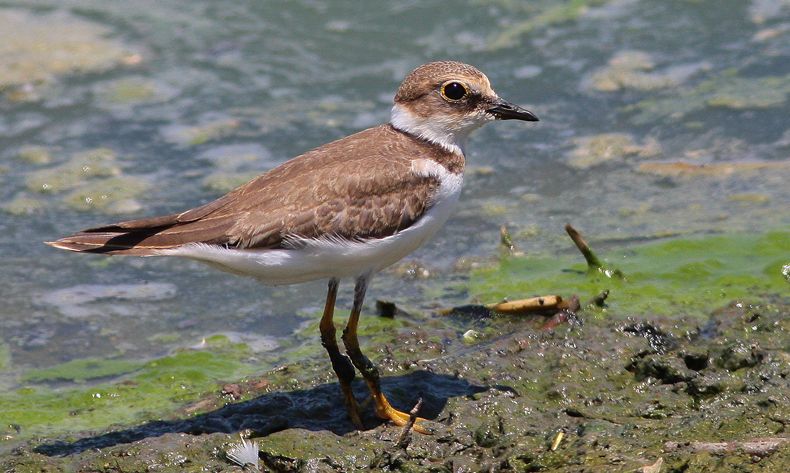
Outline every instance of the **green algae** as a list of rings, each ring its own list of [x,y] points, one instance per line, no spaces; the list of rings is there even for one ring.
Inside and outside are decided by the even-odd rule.
[[[501,27],[499,32],[488,40],[488,46],[491,51],[516,46],[522,38],[538,29],[575,20],[586,13],[590,7],[604,5],[609,0],[570,0],[558,4],[542,4],[536,7],[528,4],[516,3],[508,3],[509,8],[521,10],[526,7],[526,11],[519,12],[530,16],[526,19],[520,20],[512,24]]]
[[[53,193],[58,193],[76,188],[91,178],[111,177],[120,175],[121,171],[116,161],[116,155],[112,150],[105,148],[97,148],[76,154],[66,162],[60,165],[33,172],[26,179],[27,188],[32,191],[48,194]]]
[[[46,206],[46,202],[42,199],[40,197],[28,195],[27,193],[19,193],[9,201],[4,203],[0,207],[2,210],[12,215],[29,215],[37,213],[43,210]]]
[[[593,73],[590,79],[591,88],[599,91],[610,92],[629,88],[639,90],[653,90],[676,85],[676,81],[670,76],[647,72],[654,68],[654,63],[647,53],[640,51],[622,51],[616,55],[608,62],[607,66]]]
[[[92,472],[137,473],[147,471],[155,471],[167,473],[195,473],[209,471],[248,471],[232,467],[224,458],[224,452],[233,441],[239,437],[218,433],[199,436],[199,441],[194,440],[195,436],[179,433],[168,433],[163,435],[145,439],[130,445],[124,444],[102,449],[91,449],[79,455],[71,455],[63,457],[51,457],[23,447],[12,457],[0,458],[0,463],[5,470],[22,473],[43,472]]]
[[[149,187],[148,182],[141,178],[132,176],[116,176],[109,178],[90,181],[68,193],[64,197],[66,204],[73,209],[86,211],[91,210],[97,210],[110,214],[121,214],[134,212],[140,209],[141,205],[133,198],[140,195]]]
[[[660,144],[653,138],[648,138],[641,144],[637,143],[632,135],[621,133],[606,133],[597,135],[576,138],[572,141],[576,147],[567,155],[566,162],[572,167],[578,169],[586,169],[616,160],[622,160],[628,157],[647,158],[660,155],[662,151]]]
[[[192,126],[175,125],[167,128],[163,131],[164,136],[167,141],[176,145],[187,147],[188,146],[196,146],[227,137],[233,134],[240,128],[241,124],[240,120],[233,118],[221,118],[211,120],[201,124]]]
[[[76,360],[45,369],[33,370],[22,379],[28,383],[36,383],[0,395],[0,416],[3,422],[19,426],[19,431],[13,438],[21,439],[43,434],[52,435],[107,427],[113,424],[128,424],[166,415],[184,405],[218,389],[218,384],[223,380],[233,380],[260,371],[261,365],[246,362],[252,352],[246,344],[230,342],[225,336],[214,336],[206,339],[200,350],[183,350],[168,356],[149,361],[84,359]],[[114,381],[81,387],[51,387],[44,383],[54,381],[87,381],[114,377]]]
[[[0,342],[0,370],[4,370],[11,365],[11,354],[10,349],[6,343]]]
[[[21,148],[17,154],[17,158],[25,162],[36,165],[44,165],[52,163],[52,156],[50,151],[48,148],[41,146],[26,146]]]
[[[103,102],[113,104],[134,104],[155,102],[161,99],[161,95],[154,82],[148,79],[140,77],[127,77],[113,81],[103,85],[100,92],[100,96]]]
[[[634,247],[622,252],[610,252],[606,260],[621,269],[626,276],[623,280],[608,277],[602,273],[587,273],[583,264],[574,262],[575,258],[567,257],[516,257],[503,259],[498,265],[472,272],[469,291],[479,300],[497,300],[549,293],[578,294],[583,301],[591,299],[602,291],[608,289],[610,294],[605,311],[616,315],[643,314],[705,314],[710,307],[721,306],[732,300],[756,298],[761,295],[786,293],[788,288],[780,269],[788,262],[787,243],[790,239],[790,232],[776,231],[761,236],[749,235],[733,235],[688,239],[680,239]]]
[[[35,383],[60,381],[83,382],[89,380],[118,376],[132,372],[140,368],[142,363],[128,360],[112,359],[101,359],[89,358],[74,360],[47,368],[28,371],[21,379],[25,382],[31,382]]]
[[[22,10],[2,9],[0,13],[0,91],[25,84],[38,84],[50,82],[62,75],[103,71],[120,65],[129,54],[127,47],[118,41],[108,38],[110,30],[103,26],[63,12],[33,14]],[[35,93],[26,92],[19,95],[11,94],[11,98],[24,99],[35,98]]]
[[[343,448],[338,443],[338,439],[331,436],[324,435],[320,432],[313,432],[297,429],[291,429],[275,433],[264,438],[259,441],[261,449],[264,453],[264,464],[274,471],[297,471],[305,469],[307,465],[306,458],[325,458],[331,461],[334,468],[346,471],[354,469],[355,465],[363,465],[370,464],[374,459],[378,449],[375,443],[369,442],[357,446],[353,456],[334,455],[329,459],[328,452],[334,452],[338,447]]]
[[[217,193],[223,193],[228,192],[248,182],[258,175],[260,173],[252,172],[216,172],[205,177],[202,181],[203,188],[209,191]]]
[[[84,211],[95,211],[107,214],[126,214],[138,211],[142,207],[136,199],[150,187],[148,181],[141,177],[125,175],[120,167],[116,153],[109,148],[95,148],[76,153],[63,163],[30,172],[27,176],[25,182],[28,191],[19,192],[10,202],[3,204],[2,209],[11,214],[20,215],[36,213],[53,203],[43,200],[41,196],[54,195],[69,208]],[[38,148],[25,150],[23,158],[36,164],[43,164],[50,156]]]
[[[407,318],[392,318],[376,316],[363,310],[358,327],[357,333],[364,353],[391,341],[394,334],[402,330],[406,330],[415,326],[416,322]],[[302,314],[310,320],[303,324],[290,340],[284,341],[284,348],[288,349],[287,355],[289,360],[302,360],[318,355],[323,356],[323,351],[319,345],[319,326],[322,313],[316,312],[308,314]],[[346,312],[336,307],[334,320],[339,344],[343,346],[339,338],[345,325],[347,318]]]
[[[677,119],[706,108],[722,108],[739,110],[778,107],[785,103],[790,92],[790,76],[741,77],[726,71],[718,76],[709,79],[692,88],[673,90],[671,96],[663,97],[651,97],[624,108],[625,113],[634,113],[630,120],[637,125],[651,124],[662,118],[670,118]]]

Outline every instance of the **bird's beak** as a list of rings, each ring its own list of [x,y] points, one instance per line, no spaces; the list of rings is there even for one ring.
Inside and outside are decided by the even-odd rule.
[[[495,102],[485,111],[499,120],[505,120],[514,119],[526,121],[539,121],[538,117],[530,111],[501,99],[497,98]]]

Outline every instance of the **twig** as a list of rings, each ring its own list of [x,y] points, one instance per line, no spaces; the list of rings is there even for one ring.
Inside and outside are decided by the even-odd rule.
[[[525,299],[521,299],[513,301],[507,301],[494,304],[487,304],[485,308],[501,313],[514,313],[550,311],[558,309],[563,301],[562,297],[558,295],[550,295],[546,296],[536,297]]]
[[[551,451],[556,451],[560,444],[564,436],[564,431],[560,430],[556,435],[552,443],[551,447]]]
[[[396,443],[396,448],[406,449],[410,443],[411,439],[411,432],[413,428],[417,418],[419,411],[422,407],[423,401],[422,397],[420,397],[415,405],[409,413],[410,415],[409,419],[404,426],[402,431]]]
[[[568,234],[584,257],[587,262],[589,268],[594,269],[601,269],[603,266],[601,262],[597,257],[579,232],[569,224],[566,224],[565,229]]]
[[[618,268],[606,268],[595,254],[579,232],[569,224],[566,224],[565,229],[568,234],[584,257],[588,266],[588,271],[597,271],[610,278],[614,276],[623,280],[624,275]]]
[[[508,314],[545,313],[550,315],[559,310],[565,309],[567,301],[558,295],[549,295],[483,305],[473,304],[437,310],[438,315],[466,315],[481,318],[489,317],[492,312]]]

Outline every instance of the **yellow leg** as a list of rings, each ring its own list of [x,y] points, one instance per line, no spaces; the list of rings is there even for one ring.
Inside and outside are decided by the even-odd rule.
[[[357,336],[359,318],[367,286],[369,275],[363,275],[357,279],[355,287],[353,307],[347,324],[342,335],[342,339],[352,363],[360,372],[364,378],[370,390],[375,407],[375,412],[378,417],[389,420],[400,426],[405,425],[409,419],[409,414],[398,410],[392,407],[381,390],[379,372],[375,365],[361,352]],[[425,419],[419,417],[412,428],[419,433],[428,434],[432,433],[431,429],[421,424]]]
[[[333,321],[333,315],[338,287],[338,279],[330,279],[328,291],[323,315],[319,326],[322,344],[328,353],[334,370],[337,376],[351,422],[359,429],[364,429],[359,412],[359,407],[351,388],[351,383],[355,376],[355,371],[349,357],[340,353],[336,339],[336,330]]]

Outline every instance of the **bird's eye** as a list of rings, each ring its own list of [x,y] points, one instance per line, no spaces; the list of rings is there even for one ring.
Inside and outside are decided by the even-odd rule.
[[[466,96],[468,92],[466,88],[462,83],[453,81],[447,83],[442,86],[441,91],[442,96],[450,100],[456,101],[460,100]]]

